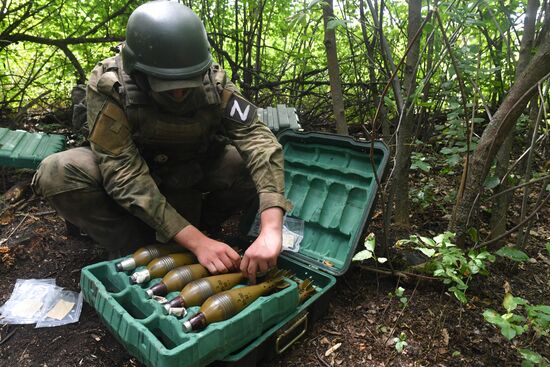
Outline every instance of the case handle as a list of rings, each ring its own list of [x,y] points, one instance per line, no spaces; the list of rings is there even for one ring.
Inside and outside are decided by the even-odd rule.
[[[308,312],[305,312],[301,317],[297,319],[294,323],[281,334],[277,337],[275,345],[275,350],[277,354],[281,354],[306,333],[308,324]],[[296,329],[302,325],[302,330],[290,341],[285,345],[281,348],[281,342],[290,334]]]

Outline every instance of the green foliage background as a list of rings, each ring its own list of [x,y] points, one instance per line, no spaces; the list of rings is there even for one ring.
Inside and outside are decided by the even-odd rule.
[[[299,107],[301,113],[313,123],[331,119],[328,78],[323,40],[322,1],[210,0],[184,2],[200,15],[209,33],[214,56],[252,99],[261,105],[285,103]],[[99,0],[85,1],[43,0],[29,1],[14,0],[4,3],[0,16],[0,103],[2,108],[14,111],[26,106],[46,108],[68,103],[71,87],[83,78],[69,58],[72,53],[86,76],[98,61],[113,54],[111,48],[124,38],[125,25],[129,14],[144,1]],[[468,100],[473,104],[495,109],[513,80],[526,1],[501,2],[488,0],[483,2],[464,1],[440,2],[438,9],[447,27],[446,33],[453,43],[453,49],[468,80]],[[379,51],[379,39],[366,1],[342,0],[334,3],[336,18],[330,25],[337,29],[338,53],[346,104],[347,120],[351,123],[369,122],[375,111],[375,95],[380,94],[390,75]],[[455,74],[435,23],[431,21],[426,25],[421,41],[422,56],[419,66],[419,86],[415,97],[427,96],[415,106],[434,113],[455,111],[459,100]],[[383,29],[396,64],[406,50],[407,3],[403,1],[392,0],[385,3],[386,8],[382,15]],[[395,114],[393,95],[389,93],[385,102],[391,116]],[[369,59],[366,47],[369,42],[375,51],[374,57]],[[423,17],[434,7],[426,2]],[[374,70],[375,80],[369,80],[369,70]],[[433,55],[433,60],[426,59],[429,52]],[[429,46],[429,38],[434,39],[433,46]],[[429,91],[421,91],[429,83]]]

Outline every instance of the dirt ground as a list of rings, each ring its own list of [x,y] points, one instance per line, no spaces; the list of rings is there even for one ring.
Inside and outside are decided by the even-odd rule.
[[[412,278],[405,280],[367,270],[354,264],[345,275],[339,278],[331,297],[328,313],[313,325],[304,337],[283,354],[270,361],[261,361],[262,366],[519,366],[521,361],[516,350],[520,344],[508,342],[496,328],[485,322],[481,313],[489,307],[504,313],[501,305],[505,283],[509,284],[514,295],[523,297],[534,304],[550,303],[550,262],[544,244],[550,240],[550,209],[546,207],[531,230],[532,235],[526,250],[532,260],[521,265],[500,258],[490,267],[490,276],[477,278],[468,289],[469,303],[463,307],[440,283]],[[83,266],[103,260],[106,255],[102,250],[95,248],[90,240],[67,235],[64,223],[45,202],[27,192],[20,202],[13,204],[5,203],[0,218],[0,239],[5,240],[0,257],[0,305],[8,299],[18,278],[55,278],[58,285],[74,291],[79,291],[80,270]],[[143,366],[124,349],[107,330],[91,307],[85,303],[79,323],[59,327],[35,329],[33,325],[0,325],[0,366],[57,366]],[[390,240],[407,237],[410,232],[433,233],[444,230],[446,223],[441,212],[436,209],[415,212],[412,232],[391,230]],[[549,339],[536,339],[531,332],[519,338],[522,344],[550,358]],[[2,176],[4,192],[16,181],[29,179],[32,172],[5,169]],[[381,234],[381,217],[376,210],[369,231]],[[390,295],[398,287],[403,287],[408,301],[406,307],[395,297]],[[402,354],[396,351],[394,337],[403,334],[407,343]]]

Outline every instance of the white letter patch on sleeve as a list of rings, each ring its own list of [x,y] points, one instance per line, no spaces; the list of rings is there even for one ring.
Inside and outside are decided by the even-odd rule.
[[[237,94],[233,94],[229,100],[225,109],[224,116],[226,119],[237,122],[242,124],[249,125],[255,118],[257,114],[257,108],[251,103],[244,98]]]

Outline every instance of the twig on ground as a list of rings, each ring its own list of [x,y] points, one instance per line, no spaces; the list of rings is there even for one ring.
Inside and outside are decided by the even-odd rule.
[[[391,309],[391,306],[394,304],[391,302],[387,302],[385,307],[382,313],[381,318],[383,318],[388,310],[389,309]],[[396,289],[400,286],[400,282],[401,278],[398,277],[397,280],[397,284],[396,282],[395,289]]]
[[[321,329],[322,332],[325,332],[332,335],[338,336],[342,336],[342,333],[326,329]]]
[[[391,337],[395,331],[399,322],[403,315],[405,310],[407,309],[411,301],[415,295],[417,288],[419,284],[419,280],[417,280],[417,282],[410,297],[406,303],[402,308],[390,332],[383,345],[387,345],[388,342]]]
[[[28,217],[30,215],[26,214],[24,217],[9,235],[4,239],[0,240],[0,245],[6,243],[11,237],[19,228],[24,222]]]
[[[448,305],[450,301],[450,297],[446,297],[446,301],[441,310],[439,314],[439,316],[436,323],[435,330],[443,330],[442,326],[444,325],[446,319],[447,313],[445,312]],[[430,344],[427,352],[431,353],[431,349],[432,349],[434,345],[433,344],[434,339],[433,338],[430,340]],[[435,360],[435,362],[437,362],[440,355],[437,351],[436,353]],[[443,297],[442,297],[445,293],[446,292],[441,292],[439,302],[441,302]]]
[[[16,328],[15,328],[9,332],[5,337],[0,340],[0,345],[2,345],[9,339],[13,336],[18,329]]]
[[[27,345],[23,351],[20,355],[20,358],[19,356],[18,362],[21,362],[23,359],[30,345],[31,344],[27,344]]]
[[[331,365],[322,358],[318,351],[316,351],[316,353],[317,359],[327,367],[331,367]]]
[[[393,276],[397,276],[399,278],[403,278],[403,279],[408,281],[409,277],[413,277],[418,278],[424,280],[441,280],[439,279],[434,277],[413,273],[409,272],[397,271],[392,272],[388,270],[384,270],[372,267],[365,265],[359,264],[358,266],[363,269],[377,273],[387,275]]]
[[[35,216],[43,216],[55,214],[58,213],[54,210],[50,210],[48,211],[44,211],[32,214]]]
[[[394,333],[396,329],[398,324],[404,313],[405,309],[407,309],[411,301],[415,295],[417,288],[419,284],[420,280],[417,280],[415,287],[409,299],[408,300],[401,309],[399,314],[393,325],[392,329],[385,340],[383,344],[385,346],[387,346],[390,339]],[[384,365],[388,365],[397,355],[397,351],[395,349],[392,354],[389,356]]]

